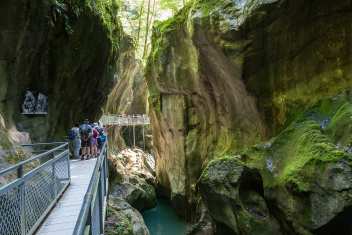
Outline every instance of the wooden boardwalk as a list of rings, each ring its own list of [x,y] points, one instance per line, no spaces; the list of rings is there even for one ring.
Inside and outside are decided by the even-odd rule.
[[[71,184],[51,212],[42,225],[38,230],[37,235],[69,235],[73,234],[74,228],[78,218],[83,202],[84,197],[87,191],[93,172],[97,159],[92,159],[84,161],[76,160],[70,161],[71,177]]]

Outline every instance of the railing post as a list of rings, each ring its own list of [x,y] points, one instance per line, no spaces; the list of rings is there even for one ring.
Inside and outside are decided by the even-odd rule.
[[[88,214],[87,223],[87,224],[89,227],[88,235],[93,235],[92,224],[92,205],[90,205]]]
[[[21,230],[21,234],[24,235],[26,234],[26,224],[25,201],[25,182],[22,182],[19,186],[20,204],[20,214]],[[24,173],[23,170],[23,165],[22,165],[17,168],[17,176],[18,178],[22,178]]]
[[[71,171],[70,166],[69,151],[69,146],[67,143],[67,151],[68,149],[67,157],[67,161],[68,173],[68,177],[70,181],[71,178]]]
[[[103,234],[104,232],[104,221],[103,212],[104,206],[103,199],[104,201],[103,191],[103,187],[102,182],[103,184],[102,177],[103,176],[102,173],[103,169],[101,169],[100,176],[99,176],[98,193],[97,191],[98,195],[99,210],[99,217],[100,223],[99,221],[100,229],[99,227],[100,234]]]
[[[52,198],[54,199],[56,197],[57,191],[56,177],[55,174],[55,163],[57,162],[53,162],[52,167],[52,179],[53,185],[51,193],[52,191]]]
[[[17,178],[22,178],[23,176],[23,165],[20,165],[17,169]]]
[[[106,178],[105,183],[105,196],[107,197],[106,200],[108,200],[108,194],[109,196],[108,192],[109,176],[108,161],[108,145],[106,145],[105,154],[105,180]]]
[[[26,234],[26,223],[25,202],[25,182],[24,182],[20,185],[19,189],[20,197],[20,214],[21,230],[21,234],[24,235]]]
[[[133,123],[133,146],[135,149],[136,145],[135,132],[135,126]]]

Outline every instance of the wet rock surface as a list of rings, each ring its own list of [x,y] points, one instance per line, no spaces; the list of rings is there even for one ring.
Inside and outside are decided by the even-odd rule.
[[[107,234],[125,235],[130,234],[136,235],[149,234],[148,230],[145,225],[142,217],[139,211],[152,208],[156,206],[155,179],[155,162],[153,156],[145,153],[139,149],[125,149],[116,154],[111,154],[109,158],[112,183],[111,184],[109,198],[109,209],[107,227]],[[121,221],[124,226],[120,227]]]

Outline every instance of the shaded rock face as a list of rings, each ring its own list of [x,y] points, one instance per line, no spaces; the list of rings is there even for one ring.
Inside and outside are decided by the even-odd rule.
[[[325,97],[335,96],[347,90],[351,86],[350,69],[350,57],[351,39],[349,41],[351,17],[351,2],[342,0],[337,2],[325,1],[314,2],[286,0],[278,1],[200,1],[191,2],[173,18],[156,26],[154,30],[152,51],[149,58],[146,76],[150,95],[149,99],[155,149],[157,160],[157,176],[159,184],[173,201],[182,214],[188,214],[184,207],[193,208],[197,197],[196,183],[202,171],[210,160],[217,158],[268,139],[281,132],[306,109]]]
[[[225,225],[230,228],[233,234],[281,234],[279,223],[270,213],[263,195],[264,194],[262,180],[259,172],[248,168],[235,159],[225,159],[214,164],[210,164],[204,173],[201,179],[200,184],[201,193],[209,209],[211,215],[217,222]]]
[[[350,34],[351,30],[349,26],[351,22],[351,1],[343,0],[335,2],[325,0],[321,1],[309,1],[301,0],[295,1],[287,0],[277,2],[276,4],[262,5],[248,17],[241,30],[249,41],[244,51],[244,65],[243,78],[250,93],[259,98],[258,107],[266,121],[266,125],[272,134],[279,132],[305,109],[325,97],[332,97],[344,91],[351,86],[351,45]]]
[[[115,1],[97,1],[93,4],[79,1],[31,1],[27,0],[15,1],[5,1],[0,2],[0,45],[2,49],[0,53],[0,109],[9,128],[14,127],[21,131],[29,132],[34,141],[43,141],[48,138],[61,137],[66,136],[66,131],[74,122],[83,120],[85,118],[96,119],[115,81],[114,77],[119,51],[117,45],[124,36],[116,16],[117,10],[117,5]],[[48,96],[49,104],[49,114],[44,116],[27,116],[21,115],[21,106],[26,90],[43,93]]]
[[[307,111],[268,143],[250,148],[236,155],[212,161],[202,174],[199,185],[201,194],[212,216],[217,223],[224,223],[233,234],[313,234],[319,235],[326,234],[351,234],[351,227],[347,220],[351,215],[352,193],[352,156],[350,150],[350,142],[346,146],[341,140],[345,138],[350,138],[352,134],[347,134],[351,125],[351,96],[341,96],[331,99],[323,100]],[[261,226],[265,220],[266,227]],[[333,133],[341,133],[337,136]],[[325,122],[328,119],[332,121]]]

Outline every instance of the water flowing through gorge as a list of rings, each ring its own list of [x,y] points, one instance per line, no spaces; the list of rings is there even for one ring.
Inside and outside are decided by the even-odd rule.
[[[157,204],[155,208],[144,211],[142,214],[147,227],[149,228],[150,235],[181,235],[186,234],[187,228],[187,223],[176,215],[175,211],[167,200],[163,199],[158,199]]]

